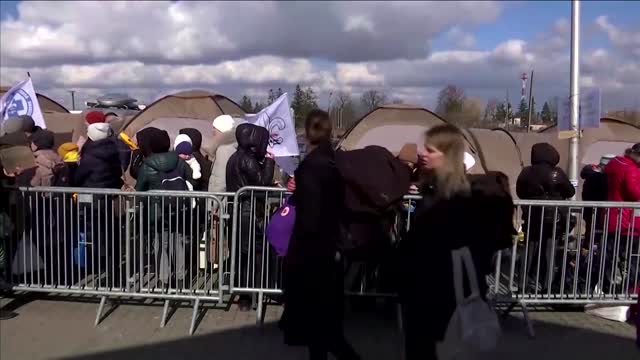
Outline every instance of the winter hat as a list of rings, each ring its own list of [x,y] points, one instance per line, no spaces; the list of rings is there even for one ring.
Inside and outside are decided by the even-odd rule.
[[[631,151],[632,154],[640,154],[640,143],[636,143],[636,144],[632,146]]]
[[[184,155],[191,155],[193,152],[192,146],[192,142],[191,138],[187,135],[183,134],[179,134],[176,138],[174,142],[174,148],[176,152],[176,153]]]
[[[615,155],[611,154],[606,154],[601,157],[599,163],[600,166],[606,166],[610,161],[616,157]]]
[[[229,115],[221,115],[217,117],[216,117],[213,122],[213,127],[223,133],[227,132],[233,129],[234,125],[234,121],[232,117]]]
[[[35,147],[39,150],[48,150],[53,149],[54,145],[54,137],[53,133],[47,130],[43,129],[36,132],[31,136],[31,141]]]
[[[74,143],[68,142],[63,144],[59,147],[57,151],[59,155],[63,160],[65,162],[75,162],[79,160],[79,147]]]
[[[418,160],[418,148],[417,144],[413,143],[406,143],[401,149],[398,155],[398,159],[404,162],[413,163],[413,164],[417,164]]]
[[[184,134],[188,136],[191,140],[192,142],[192,148],[194,153],[198,152],[201,150],[202,142],[202,135],[200,131],[194,128],[186,128],[181,130],[180,129],[179,134]]]
[[[88,138],[94,141],[98,141],[106,139],[112,135],[112,130],[110,125],[104,122],[100,123],[93,123],[88,126],[87,132]]]
[[[88,113],[87,113],[85,117],[85,120],[87,124],[92,125],[90,124],[100,123],[104,123],[105,121],[105,116],[103,112],[99,111],[92,111]]]

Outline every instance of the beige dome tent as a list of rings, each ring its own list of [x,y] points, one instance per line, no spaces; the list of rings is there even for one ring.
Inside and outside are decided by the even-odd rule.
[[[640,128],[634,125],[613,117],[606,117],[601,119],[600,127],[596,129],[583,129],[580,144],[580,150],[579,165],[593,164],[598,163],[601,156],[606,154],[619,155],[623,154],[625,150],[634,144],[640,141]],[[558,149],[564,161],[561,166],[566,167],[568,156],[569,140],[556,140],[559,144]],[[541,131],[541,133],[557,138],[556,126],[552,126]]]
[[[210,123],[218,116],[224,114],[239,116],[244,116],[244,111],[234,102],[225,96],[200,90],[192,90],[165,96],[146,107],[144,110],[133,117],[126,122],[123,127],[123,131],[129,136],[133,136],[140,130],[156,119],[161,118],[178,118],[199,119]]]
[[[447,123],[446,120],[429,110],[421,106],[401,104],[393,104],[379,107],[357,121],[338,143],[338,147],[347,150],[363,148],[370,145],[378,145],[386,148],[396,155],[405,143],[411,143],[422,144],[424,133],[431,127]],[[487,171],[501,171],[509,175],[516,174],[520,171],[522,162],[514,140],[507,132],[482,129],[469,129],[464,131],[467,142],[467,150],[474,158],[475,164],[469,171],[474,174],[483,173]]]

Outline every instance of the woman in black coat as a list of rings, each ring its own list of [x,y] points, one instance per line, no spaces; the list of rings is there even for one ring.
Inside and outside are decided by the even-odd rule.
[[[466,175],[463,161],[465,144],[461,131],[452,125],[441,125],[428,130],[424,153],[421,159],[429,174],[421,188],[423,198],[417,207],[415,218],[409,233],[399,244],[398,273],[399,293],[403,310],[406,356],[408,360],[437,359],[436,343],[442,340],[448,323],[456,307],[453,282],[451,251],[468,246],[473,258],[482,295],[486,294],[487,289],[485,277],[491,270],[491,260],[495,252],[510,245],[515,232],[513,228],[513,205],[504,176],[500,174],[470,177]]]
[[[310,359],[327,359],[329,351],[339,360],[360,359],[345,339],[343,332],[343,265],[340,252],[340,219],[344,202],[344,186],[335,165],[335,154],[330,142],[331,122],[327,113],[319,110],[310,112],[305,125],[307,139],[311,150],[295,172],[296,186],[292,200],[296,207],[296,216],[293,233],[284,262],[284,279],[283,283],[285,309],[280,324],[284,334],[286,344],[309,347]]]

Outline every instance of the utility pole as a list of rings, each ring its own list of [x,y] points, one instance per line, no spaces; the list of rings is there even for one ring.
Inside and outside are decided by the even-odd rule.
[[[579,88],[580,66],[580,0],[572,0],[571,50],[570,87],[571,115],[571,129],[574,133],[570,139],[569,160],[569,178],[576,190],[578,186],[578,162],[580,139],[579,108]]]
[[[506,91],[506,95],[505,114],[505,127],[508,131],[509,129],[509,116],[510,110],[509,97],[509,93],[507,88]]]
[[[75,92],[76,91],[72,90],[70,91],[69,91],[71,95],[72,109],[72,110],[76,110],[75,103]]]
[[[532,69],[530,79],[529,102],[529,107],[527,123],[527,132],[530,132],[532,113],[532,96],[533,78],[534,72]]]

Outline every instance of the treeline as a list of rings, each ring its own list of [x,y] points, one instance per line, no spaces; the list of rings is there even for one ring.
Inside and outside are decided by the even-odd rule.
[[[342,91],[336,92],[330,92],[327,98],[328,108],[329,113],[331,114],[337,128],[347,129],[357,120],[365,114],[386,103],[403,103],[398,99],[394,99],[390,101],[384,91],[376,90],[367,90],[354,100],[354,98],[351,93]],[[291,106],[294,112],[296,127],[301,128],[304,126],[304,120],[309,112],[313,109],[318,107],[319,98],[317,93],[310,87],[304,88],[298,84],[290,97]],[[266,100],[259,99],[252,99],[249,95],[244,95],[238,103],[245,112],[250,113],[254,113],[258,112],[275,101],[285,92],[282,88],[268,90]]]
[[[540,108],[535,98],[532,97],[530,112],[528,98],[517,100],[515,104],[508,99],[508,95],[502,100],[494,97],[486,101],[476,97],[467,96],[464,89],[452,84],[444,87],[439,93],[435,112],[448,121],[461,127],[494,128],[499,127],[514,131],[526,130],[527,125],[534,125],[551,126],[557,123],[560,98],[556,96],[545,101]],[[402,99],[390,97],[384,90],[367,90],[355,98],[351,93],[342,91],[330,92],[327,97],[328,109],[334,120],[336,128],[348,129],[355,121],[381,105],[392,103],[397,104],[403,103]],[[291,106],[294,111],[296,127],[302,128],[304,124],[304,119],[311,110],[318,107],[319,96],[313,88],[296,85],[295,89],[290,96]],[[282,88],[268,90],[266,98],[254,99],[247,95],[240,99],[239,104],[245,112],[252,113],[258,112],[273,102],[284,93]],[[631,110],[609,112],[609,115],[640,127],[640,112]],[[531,113],[531,121],[528,120]]]

